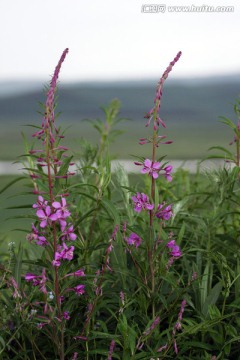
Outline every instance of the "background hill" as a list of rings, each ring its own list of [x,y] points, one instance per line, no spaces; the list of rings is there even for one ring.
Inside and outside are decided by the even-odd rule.
[[[167,132],[163,129],[162,133],[167,135],[174,140],[174,144],[164,148],[163,152],[174,158],[197,158],[205,155],[209,146],[220,144],[224,146],[230,142],[232,136],[227,128],[218,122],[219,116],[227,116],[236,122],[232,105],[240,93],[239,80],[240,76],[237,74],[233,76],[185,80],[181,79],[176,80],[168,79],[165,85],[162,100],[161,111],[162,119],[167,123]],[[131,120],[121,125],[122,129],[126,130],[126,134],[121,136],[112,148],[118,157],[127,158],[133,153],[137,154],[146,153],[146,148],[138,147],[138,138],[146,135],[148,131],[145,127],[144,115],[152,106],[155,93],[156,79],[146,81],[129,81],[101,83],[85,83],[59,84],[59,104],[58,109],[62,114],[59,120],[65,127],[71,125],[67,138],[77,152],[79,145],[79,138],[84,137],[95,143],[98,141],[95,131],[82,119],[91,118],[104,118],[100,106],[108,104],[114,98],[118,98],[122,104],[120,117],[126,117]],[[40,125],[41,117],[37,112],[40,108],[38,102],[45,102],[43,83],[34,81],[31,82],[7,82],[0,84],[0,119],[1,129],[0,142],[1,150],[0,159],[13,159],[19,154],[23,152],[23,148],[20,134],[21,130],[26,133],[30,141],[32,129],[21,127],[26,124]]]

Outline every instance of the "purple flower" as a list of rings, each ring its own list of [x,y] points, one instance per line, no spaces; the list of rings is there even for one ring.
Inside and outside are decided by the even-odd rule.
[[[57,211],[56,212],[59,218],[63,218],[64,219],[70,216],[71,214],[67,208],[66,199],[62,197],[61,200],[61,202],[53,202],[52,205]]]
[[[172,240],[168,242],[166,246],[170,249],[170,252],[171,256],[176,257],[176,258],[181,256],[182,254],[179,246],[177,245],[175,245],[175,240]]]
[[[174,342],[174,350],[177,355],[178,353],[178,349],[177,344],[175,339]]]
[[[81,295],[85,293],[85,285],[77,285],[77,286],[73,288],[73,289],[77,295]]]
[[[143,193],[137,193],[136,196],[132,196],[132,199],[135,204],[134,210],[139,213],[142,211],[140,210],[153,210],[154,206],[154,205],[149,203],[149,199],[147,195]]]
[[[116,341],[112,340],[110,346],[108,356],[108,360],[112,360],[112,356],[115,346],[115,342]]]
[[[172,180],[172,176],[170,175],[172,171],[173,167],[170,165],[166,166],[163,170],[165,171],[164,177],[165,175],[165,177],[170,183]]]
[[[156,217],[163,220],[169,220],[173,215],[172,209],[171,205],[165,206],[164,202],[163,204],[159,204],[157,210],[155,214]]]
[[[55,252],[54,259],[52,262],[53,266],[55,266],[59,267],[61,264],[60,260],[69,260],[69,261],[73,259],[74,253],[74,246],[70,246],[69,249],[65,243],[63,243],[63,246],[58,246],[58,251]]]
[[[45,246],[49,245],[49,244],[44,236],[39,236],[39,232],[36,227],[32,223],[32,228],[33,232],[27,235],[27,241],[28,239],[31,243],[31,241],[35,240],[37,245],[41,246]]]
[[[37,275],[30,273],[25,274],[25,280],[28,282],[32,282],[32,285],[35,286],[39,286],[39,290],[44,293],[47,294],[46,285],[47,278],[46,275],[46,270],[47,269],[43,268],[42,273],[41,275]]]
[[[45,246],[49,245],[49,244],[44,236],[39,236],[36,242],[37,245],[45,247]]]
[[[143,333],[144,337],[145,336],[149,335],[151,331],[153,331],[160,322],[160,318],[161,317],[157,316],[152,323],[149,328],[146,329]]]
[[[52,261],[52,265],[58,267],[61,265],[60,259],[61,261],[62,257],[62,256],[60,252],[55,252],[54,260]]]
[[[70,246],[69,249],[64,242],[63,245],[62,258],[68,260],[72,260],[73,258],[74,246]]]
[[[46,208],[48,202],[46,200],[45,201],[41,195],[37,197],[39,198],[38,199],[36,204],[33,204],[33,208],[41,209],[45,209],[45,206]]]
[[[80,269],[73,273],[74,275],[75,276],[79,277],[80,275],[81,277],[85,276],[84,270],[82,269]]]
[[[143,164],[143,170],[142,168],[141,173],[145,174],[146,173],[153,177],[154,179],[158,178],[159,175],[158,174],[161,167],[161,166],[160,162],[152,162],[151,160],[147,159],[146,158]]]
[[[73,241],[76,240],[77,236],[73,231],[74,231],[73,226],[71,223],[70,225],[66,230],[66,227],[63,231],[61,236],[62,240],[69,240]]]
[[[28,241],[33,242],[31,241],[36,240],[38,239],[38,235],[39,233],[37,229],[34,225],[33,223],[32,225],[32,231],[34,231],[26,236],[28,237],[26,237]]]
[[[70,318],[69,311],[65,311],[64,313],[63,311],[63,317],[65,320],[69,320]]]
[[[51,209],[50,206],[46,206],[45,209],[41,209],[37,210],[36,214],[41,222],[40,225],[40,227],[45,228],[51,220],[52,221],[56,221],[58,218],[57,214],[53,213],[51,213]]]
[[[75,351],[71,360],[77,360],[78,356],[78,353],[76,352]]]
[[[182,320],[182,316],[184,312],[186,304],[186,300],[183,300],[181,304],[181,308],[179,314],[178,313],[178,318],[181,323]]]
[[[25,280],[29,282],[36,280],[34,279],[41,277],[31,273],[26,273],[28,274],[25,274]]]
[[[134,245],[136,248],[141,244],[142,240],[136,233],[131,233],[129,237],[129,238],[126,239],[126,240],[129,246],[130,245]]]
[[[84,277],[85,275],[85,274],[83,269],[80,269],[75,272],[71,273],[70,273],[64,276],[66,277],[71,276],[80,277]]]

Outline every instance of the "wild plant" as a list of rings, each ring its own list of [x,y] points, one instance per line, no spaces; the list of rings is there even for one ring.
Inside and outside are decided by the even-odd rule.
[[[225,255],[217,250],[217,242],[226,234],[236,235],[237,214],[224,211],[219,215],[220,206],[227,200],[223,191],[221,201],[204,188],[201,177],[193,183],[189,175],[178,172],[174,176],[178,182],[173,181],[173,170],[163,154],[158,155],[158,150],[171,143],[161,131],[166,125],[160,116],[160,109],[165,81],[181,55],[180,51],[164,72],[157,86],[153,107],[146,113],[147,127],[153,126],[152,137],[141,137],[138,144],[151,147],[151,156],[144,158],[138,157],[134,164],[139,168],[141,183],[133,186],[124,169],[120,167],[112,174],[108,142],[120,132],[115,127],[119,120],[120,101],[114,100],[104,109],[105,121],[98,120],[91,123],[100,134],[99,146],[91,146],[82,139],[80,159],[74,158],[64,143],[65,132],[57,125],[56,100],[57,82],[60,70],[68,53],[67,48],[61,56],[47,91],[42,123],[32,135],[35,142],[32,146],[26,145],[26,153],[23,157],[24,168],[30,178],[35,199],[29,216],[33,219],[26,241],[28,250],[35,249],[35,258],[29,258],[20,245],[18,252],[11,244],[7,263],[1,268],[0,301],[3,309],[1,322],[0,353],[3,359],[82,359],[87,360],[110,359],[169,359],[176,358],[222,359],[230,354],[236,354],[238,336],[236,330],[239,325],[237,319],[239,284],[239,263],[236,258],[234,271]],[[213,207],[211,214],[203,211],[206,204]],[[238,197],[231,199],[238,203]]]

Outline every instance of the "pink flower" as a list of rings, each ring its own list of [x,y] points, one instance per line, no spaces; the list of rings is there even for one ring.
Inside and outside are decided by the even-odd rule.
[[[161,317],[157,316],[152,323],[149,328],[146,329],[143,333],[144,336],[146,336],[150,334],[151,332],[152,331],[153,331],[160,322],[160,318]]]
[[[59,267],[61,264],[60,260],[69,260],[69,261],[73,259],[74,253],[74,246],[70,246],[69,249],[65,243],[63,243],[63,246],[58,246],[58,251],[55,252],[54,259],[52,262],[52,265],[55,266]]]
[[[63,317],[65,320],[69,320],[70,318],[69,311],[65,311],[64,313],[63,311]]]
[[[172,240],[168,242],[166,246],[170,249],[171,253],[171,256],[176,257],[180,257],[182,254],[179,246],[177,245],[175,245],[175,240]]]
[[[39,290],[45,294],[47,294],[46,285],[47,278],[46,275],[46,270],[47,269],[43,268],[41,278],[42,278],[39,285],[40,285],[39,288]]]
[[[61,240],[69,240],[73,241],[76,240],[77,236],[73,231],[74,231],[73,227],[74,226],[70,224],[70,226],[66,229],[65,227],[65,230],[63,230],[61,238],[63,239]]]
[[[172,176],[170,175],[172,171],[173,167],[170,165],[166,166],[163,170],[165,171],[164,177],[165,175],[165,177],[170,183],[172,180]]]
[[[131,233],[129,237],[129,238],[126,239],[126,240],[129,246],[130,245],[134,245],[136,248],[141,244],[142,240],[136,233]]]
[[[64,242],[63,245],[62,258],[68,260],[72,260],[74,255],[73,253],[74,251],[74,246],[70,246],[69,249]]]
[[[143,193],[137,193],[136,196],[132,196],[132,199],[135,204],[134,210],[139,213],[142,211],[140,210],[153,210],[154,206],[154,205],[149,203],[149,199],[147,195]]]
[[[81,295],[85,293],[85,285],[77,285],[77,286],[73,288],[73,289],[77,295]]]
[[[82,269],[81,269],[77,270],[77,271],[73,273],[73,275],[78,277],[81,276],[79,277],[84,277],[85,275],[84,270]]]
[[[147,159],[146,158],[143,164],[143,170],[142,168],[141,173],[145,174],[146,173],[153,177],[154,179],[158,178],[159,175],[158,174],[161,167],[161,164],[158,162],[152,162],[151,160]]]
[[[32,224],[32,228],[33,232],[27,235],[27,237],[26,237],[28,241],[32,242],[33,240],[37,240],[38,238],[38,233],[39,233],[35,226],[33,225],[35,224]]]
[[[173,215],[172,209],[171,205],[165,206],[164,202],[163,204],[159,204],[157,210],[155,214],[156,217],[163,220],[169,220]]]
[[[112,360],[112,356],[115,346],[115,342],[116,341],[112,340],[110,346],[108,356],[108,360]]]
[[[58,218],[57,214],[53,213],[51,213],[51,209],[50,206],[46,206],[45,209],[41,209],[37,210],[36,214],[41,222],[40,225],[40,227],[44,228],[52,221],[56,221]]]
[[[70,273],[64,276],[66,277],[71,276],[80,277],[84,277],[85,275],[85,274],[83,269],[80,269],[75,272],[71,273]]]
[[[45,294],[47,294],[46,285],[47,278],[46,275],[46,270],[47,269],[43,268],[42,273],[41,275],[37,275],[30,273],[25,274],[25,280],[28,282],[32,282],[32,285],[35,286],[39,286],[39,290]]]
[[[37,245],[45,247],[45,246],[49,245],[49,244],[44,236],[39,236],[37,241],[36,242]]]
[[[45,200],[44,200],[42,196],[38,196],[38,199],[36,204],[33,204],[33,208],[41,209],[45,209],[45,206],[46,208],[48,202]]]
[[[34,240],[35,240],[37,245],[41,246],[45,246],[49,245],[49,244],[44,236],[39,236],[39,232],[36,227],[32,223],[32,228],[33,232],[29,234],[28,234],[26,238],[31,242]]]
[[[85,277],[86,276],[84,270],[82,269],[77,270],[76,272],[72,273],[74,276],[79,277]]]
[[[31,273],[26,273],[28,274],[25,274],[25,280],[29,282],[36,280],[34,279],[41,277]]]
[[[177,344],[175,339],[174,342],[174,350],[177,355],[178,353],[178,349]]]
[[[184,312],[186,304],[186,300],[183,300],[181,304],[181,308],[179,314],[178,313],[178,318],[181,323],[182,320],[182,316]]]
[[[63,196],[61,199],[61,202],[53,202],[52,205],[56,210],[56,214],[58,215],[58,218],[62,218],[64,219],[70,216],[71,214],[67,208],[66,200]]]

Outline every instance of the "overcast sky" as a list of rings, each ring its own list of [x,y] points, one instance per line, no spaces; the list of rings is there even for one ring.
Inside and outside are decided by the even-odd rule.
[[[52,73],[63,50],[68,47],[69,53],[64,64],[61,75],[61,81],[133,79],[143,79],[151,77],[159,77],[180,49],[183,53],[182,57],[174,70],[174,77],[191,76],[200,76],[240,72],[240,48],[239,44],[240,24],[240,2],[236,0],[203,1],[195,0],[173,0],[167,1],[129,0],[0,0],[0,29],[1,45],[0,68],[0,80],[17,79],[42,79],[47,81]],[[234,12],[169,12],[168,6],[234,6]],[[142,12],[142,4],[166,4],[165,13],[156,13]]]

